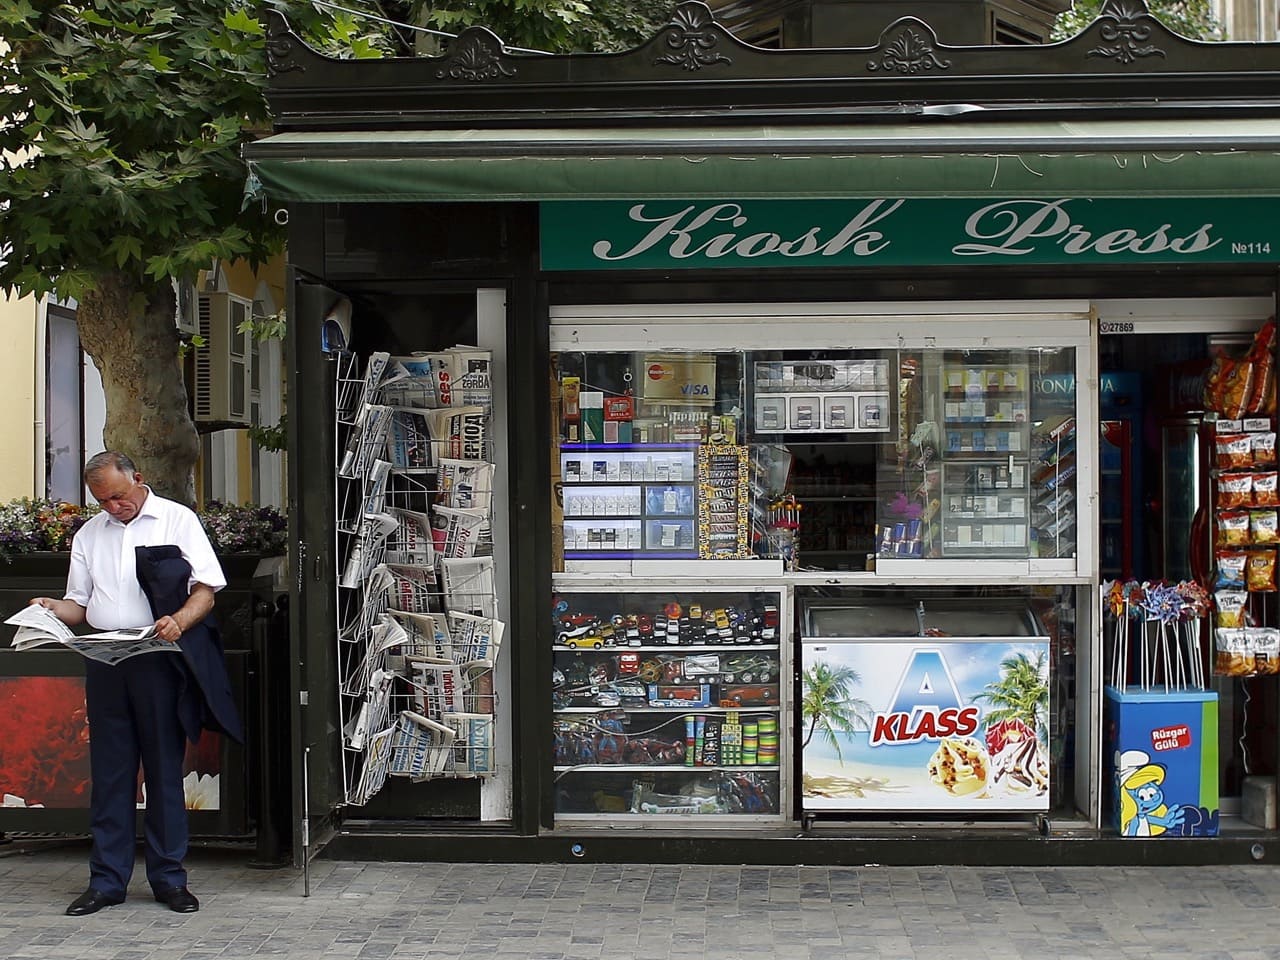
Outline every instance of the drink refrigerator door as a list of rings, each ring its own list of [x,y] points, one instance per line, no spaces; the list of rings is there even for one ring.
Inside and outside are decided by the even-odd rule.
[[[1160,510],[1161,522],[1161,574],[1164,579],[1176,582],[1192,578],[1192,528],[1196,513],[1201,504],[1203,486],[1200,439],[1200,421],[1197,416],[1162,422],[1161,427],[1161,458],[1162,482]]]

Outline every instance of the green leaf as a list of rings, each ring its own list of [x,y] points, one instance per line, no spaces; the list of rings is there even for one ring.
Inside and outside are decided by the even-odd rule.
[[[248,35],[259,36],[265,32],[260,22],[254,17],[250,16],[246,9],[241,8],[223,17],[223,26],[229,30]]]

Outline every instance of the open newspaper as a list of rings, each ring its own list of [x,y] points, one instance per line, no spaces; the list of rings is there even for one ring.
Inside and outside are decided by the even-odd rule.
[[[165,641],[156,636],[154,625],[144,627],[119,629],[82,635],[77,635],[48,609],[31,603],[3,622],[17,626],[11,645],[14,650],[25,650],[53,643],[59,643],[76,651],[86,657],[110,665],[115,665],[124,660],[137,655],[156,651],[181,652],[177,644]]]

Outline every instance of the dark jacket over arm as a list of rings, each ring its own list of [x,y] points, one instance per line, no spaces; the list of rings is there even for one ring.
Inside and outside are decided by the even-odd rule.
[[[180,705],[181,721],[188,740],[198,741],[201,728],[218,731],[242,743],[243,729],[233,696],[219,628],[211,614],[182,634],[179,644],[198,686],[184,692]],[[187,602],[191,568],[176,545],[136,547],[137,578],[156,619],[175,613]]]

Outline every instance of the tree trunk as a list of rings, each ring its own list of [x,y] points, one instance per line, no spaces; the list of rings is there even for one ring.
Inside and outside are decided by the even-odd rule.
[[[100,373],[106,400],[105,442],[109,448],[129,455],[155,492],[188,505],[195,505],[193,468],[199,452],[199,438],[189,413],[180,357],[173,286],[167,281],[156,282],[115,273],[102,279],[79,300],[77,319],[81,343]]]

